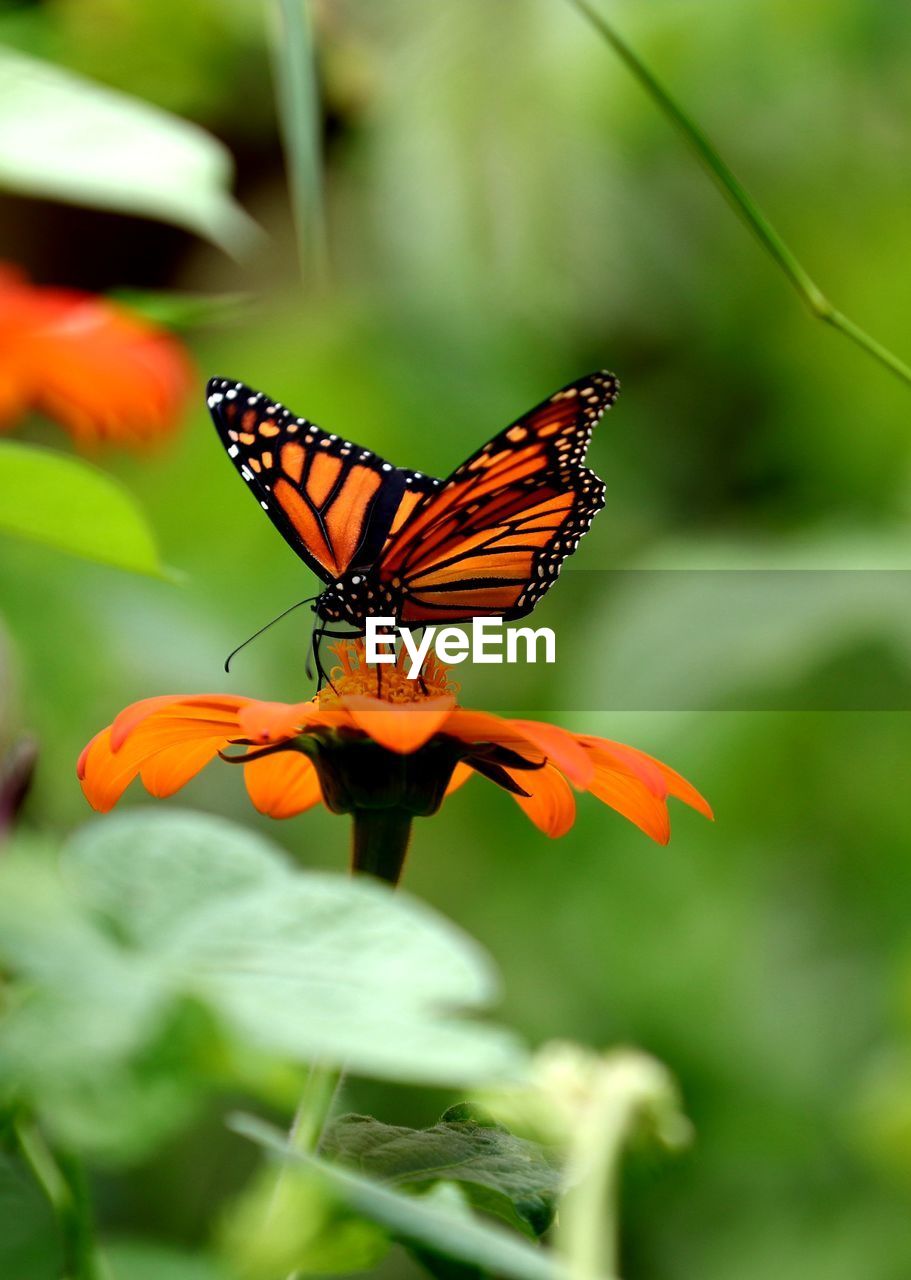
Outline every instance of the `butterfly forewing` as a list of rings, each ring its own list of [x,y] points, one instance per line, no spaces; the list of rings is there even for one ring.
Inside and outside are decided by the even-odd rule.
[[[619,386],[613,375],[598,372],[565,387],[507,428],[459,467],[438,489],[425,497],[386,544],[381,561],[381,577],[401,582],[403,621],[459,620],[484,614],[517,618],[529,612],[558,576],[563,560],[573,551],[604,502],[604,484],[582,464],[594,426],[617,397]]]
[[[352,568],[373,565],[395,520],[403,518],[439,481],[392,465],[376,454],[319,427],[241,383],[212,378],[207,387],[207,403],[221,439],[237,470],[286,541],[324,582],[331,582]]]

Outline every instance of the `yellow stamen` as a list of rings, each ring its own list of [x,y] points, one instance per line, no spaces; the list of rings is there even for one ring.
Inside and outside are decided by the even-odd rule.
[[[405,673],[411,662],[403,648],[399,650],[394,664],[371,665],[367,663],[365,641],[359,638],[332,644],[331,651],[340,663],[331,669],[329,676],[331,685],[321,690],[318,696],[321,702],[333,702],[348,696],[377,696],[392,703],[420,702],[447,694],[456,695],[460,685],[449,680],[449,668],[440,662],[431,651],[424,660],[419,678],[409,679]]]

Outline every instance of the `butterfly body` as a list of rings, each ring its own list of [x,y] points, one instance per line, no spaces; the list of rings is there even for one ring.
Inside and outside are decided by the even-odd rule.
[[[583,464],[592,429],[617,397],[618,382],[611,374],[599,372],[568,385],[488,442],[444,480],[392,465],[371,451],[320,428],[244,384],[213,378],[207,388],[207,404],[228,455],[283,537],[326,585],[313,607],[323,622],[343,622],[363,631],[367,616],[390,616],[404,625],[467,621],[476,616],[498,616],[510,621],[528,614],[551,585],[604,501],[604,483]]]

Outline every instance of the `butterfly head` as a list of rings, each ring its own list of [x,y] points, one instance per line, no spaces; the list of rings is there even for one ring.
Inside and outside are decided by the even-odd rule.
[[[361,627],[366,616],[391,611],[392,599],[388,590],[382,586],[376,572],[362,570],[351,570],[338,578],[325,589],[317,599],[314,609],[320,618],[327,622],[345,622]]]

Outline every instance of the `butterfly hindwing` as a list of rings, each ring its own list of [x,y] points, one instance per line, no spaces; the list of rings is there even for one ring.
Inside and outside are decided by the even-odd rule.
[[[328,584],[352,568],[374,564],[394,522],[399,522],[440,482],[422,474],[395,467],[376,454],[334,434],[326,433],[307,419],[296,417],[281,405],[241,383],[212,378],[207,386],[207,403],[221,440],[235,466],[280,533],[314,573]]]
[[[564,559],[573,551],[604,502],[604,483],[582,463],[595,425],[617,397],[619,386],[614,376],[600,371],[568,385],[512,424],[461,465],[445,482],[428,494],[386,542],[380,564],[381,578],[400,582],[403,597],[400,615],[404,622],[456,621],[483,615],[517,618],[529,612],[557,578]]]

